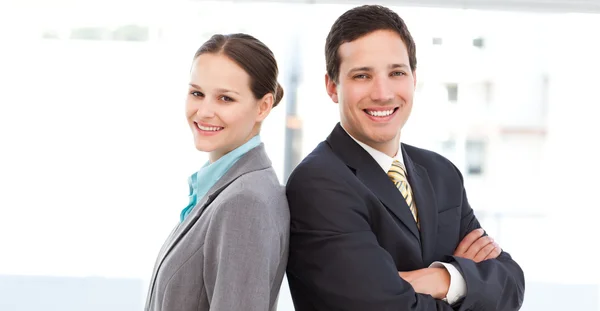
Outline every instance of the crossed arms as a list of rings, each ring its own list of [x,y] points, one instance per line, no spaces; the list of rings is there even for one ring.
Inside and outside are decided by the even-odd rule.
[[[416,293],[430,295],[437,299],[443,299],[447,297],[450,286],[451,276],[448,270],[443,267],[432,267],[411,271],[403,272],[399,272],[400,277],[410,284]],[[484,235],[485,231],[482,228],[474,230],[465,237],[458,246],[453,256],[461,257],[478,263],[485,260],[498,258],[502,251],[500,247],[491,237]]]
[[[448,290],[448,274],[441,268],[429,268],[413,271],[397,271],[393,257],[380,244],[369,223],[370,213],[364,209],[365,198],[350,187],[341,179],[335,179],[322,170],[311,170],[310,174],[300,174],[290,179],[287,189],[288,199],[292,216],[288,273],[291,288],[301,288],[302,296],[317,310],[407,310],[418,311],[442,310],[446,311],[479,310],[484,311],[491,310],[514,311],[522,306],[524,291],[524,275],[518,264],[487,237],[482,237],[483,233],[463,191],[460,220],[460,236],[462,241],[448,260],[459,270],[466,283],[467,291],[463,300],[453,305],[441,300]]]

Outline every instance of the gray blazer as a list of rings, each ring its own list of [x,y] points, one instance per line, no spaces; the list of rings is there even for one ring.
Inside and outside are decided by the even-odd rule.
[[[241,157],[198,203],[184,221],[173,230],[160,251],[150,284],[145,311],[238,311],[269,311],[276,310],[277,300],[287,262],[290,218],[284,187],[279,183],[262,143]]]

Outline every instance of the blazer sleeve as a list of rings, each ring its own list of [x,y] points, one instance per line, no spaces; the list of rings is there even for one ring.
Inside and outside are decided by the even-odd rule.
[[[467,292],[459,308],[460,311],[472,310],[479,311],[515,311],[520,309],[523,303],[525,287],[524,274],[519,265],[511,258],[510,254],[503,251],[496,259],[492,259],[476,263],[469,259],[453,256],[456,265],[462,274],[466,282]],[[460,230],[461,240],[470,232],[481,227],[470,206],[463,185],[461,226]],[[455,168],[458,173],[462,184],[462,176],[459,171]]]
[[[229,311],[234,310],[265,311],[269,310],[271,295],[271,288],[283,251],[281,242],[283,238],[273,223],[273,218],[268,214],[267,203],[256,194],[248,193],[240,193],[236,195],[227,197],[221,204],[208,208],[216,208],[209,225],[204,246],[205,265],[204,270],[204,280],[210,303],[210,311]]]
[[[293,297],[296,284],[301,284],[303,294],[293,299],[307,299],[316,310],[338,310],[353,311],[376,310],[449,311],[453,310],[449,304],[428,295],[417,294],[409,283],[403,280],[399,275],[391,255],[380,246],[369,224],[369,215],[365,207],[366,201],[341,179],[335,179],[330,175],[331,169],[305,169],[293,175],[288,182],[287,193],[291,216],[290,250],[288,264],[288,278]]]

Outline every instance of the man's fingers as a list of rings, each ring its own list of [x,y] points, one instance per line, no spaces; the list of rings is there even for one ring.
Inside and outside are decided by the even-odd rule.
[[[495,247],[490,254],[483,260],[493,259],[497,258],[501,253],[502,251],[501,247],[496,243],[493,243]]]
[[[411,278],[411,273],[409,272],[398,272],[399,276],[403,279],[408,282],[410,282]]]
[[[482,236],[484,237],[481,237],[470,246],[468,250],[464,253],[464,258],[468,258],[474,260],[475,256],[485,247],[489,244],[493,243],[493,239],[491,237],[487,236]]]
[[[477,263],[482,261],[486,259],[496,247],[495,242],[494,244],[493,242],[488,244],[484,247],[474,256],[473,261],[475,261]]]
[[[483,235],[484,231],[481,227],[472,231],[468,234],[463,239],[457,247],[454,253],[455,257],[456,256],[464,257],[465,252],[469,249],[471,245]]]
[[[400,277],[409,282],[417,278],[428,272],[428,268],[422,268],[424,269],[420,269],[411,271],[399,271],[398,273]]]

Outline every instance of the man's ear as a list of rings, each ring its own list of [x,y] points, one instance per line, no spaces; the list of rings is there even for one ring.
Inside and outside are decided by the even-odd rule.
[[[325,74],[325,81],[327,93],[334,103],[338,103],[338,97],[337,88],[337,84],[330,78],[328,74]]]
[[[416,70],[413,70],[412,72],[414,83],[414,87],[416,90],[417,82],[417,75]]]

